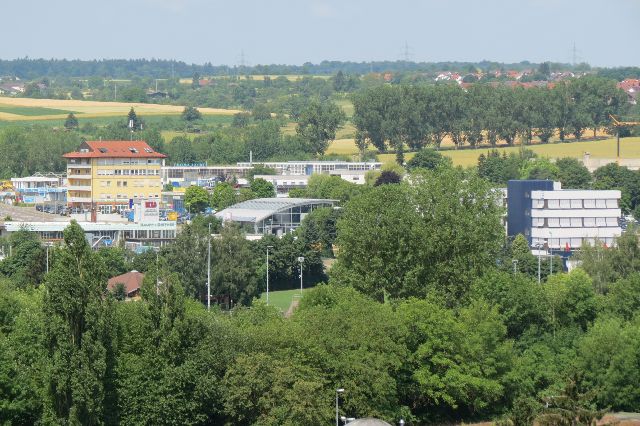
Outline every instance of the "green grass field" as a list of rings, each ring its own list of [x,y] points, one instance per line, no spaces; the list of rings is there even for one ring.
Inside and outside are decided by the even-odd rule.
[[[288,310],[294,297],[300,295],[300,290],[296,289],[296,290],[269,291],[269,304],[275,306],[284,312]],[[262,293],[260,299],[266,302],[266,293]]]
[[[348,99],[339,99],[335,100],[335,102],[344,112],[349,119],[353,116],[354,111],[354,107],[352,102]]]
[[[77,111],[64,110],[42,107],[15,106],[9,105],[0,105],[0,112],[8,113],[13,114],[25,116],[31,116],[54,115],[67,115],[72,112],[77,115]]]

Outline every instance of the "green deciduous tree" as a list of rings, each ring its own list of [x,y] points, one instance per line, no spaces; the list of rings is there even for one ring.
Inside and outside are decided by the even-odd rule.
[[[51,422],[86,423],[98,423],[117,416],[115,404],[115,367],[113,333],[113,306],[109,299],[104,298],[105,284],[104,268],[89,247],[82,228],[73,221],[64,231],[65,246],[58,254],[57,261],[45,281],[46,287],[43,306],[45,320],[44,341],[48,355],[45,381],[46,391],[44,410],[44,419]]]
[[[398,307],[406,335],[407,347],[411,354],[409,358],[412,373],[410,379],[413,385],[406,386],[405,392],[412,394],[411,399],[419,403],[415,410],[427,419],[446,406],[476,414],[492,410],[492,403],[499,400],[504,392],[503,383],[512,361],[512,347],[510,342],[505,339],[506,329],[497,310],[482,302],[478,301],[456,313],[431,302],[423,300],[408,300]]]
[[[328,102],[322,102],[314,100],[302,111],[297,121],[296,133],[310,145],[310,151],[319,154],[323,154],[327,149],[330,141],[335,139],[337,129],[342,125],[346,118],[345,114],[336,104]]]
[[[79,124],[77,119],[73,113],[69,113],[64,123],[64,125],[65,129],[70,130],[77,129]]]
[[[409,171],[419,168],[433,170],[441,166],[451,166],[452,163],[449,157],[444,156],[439,152],[429,148],[424,148],[419,151],[408,161],[406,166]]]
[[[190,122],[202,119],[202,115],[198,109],[192,106],[186,106],[183,111],[181,116],[183,120]]]
[[[186,189],[185,194],[185,205],[189,211],[196,213],[204,211],[206,207],[210,206],[210,199],[208,191],[204,188],[197,186],[193,185]]]
[[[250,185],[251,190],[257,198],[270,198],[275,197],[275,191],[274,187],[272,183],[260,178],[256,178],[258,179],[253,179]]]
[[[228,224],[223,227],[219,238],[214,239],[212,243],[212,294],[222,301],[226,301],[227,308],[236,304],[246,304],[259,294],[261,285],[256,272],[258,266],[255,258],[252,253],[251,244],[240,229],[232,224]]]
[[[556,160],[556,165],[558,169],[558,178],[562,184],[562,189],[588,189],[591,185],[592,176],[588,169],[578,160],[574,158],[567,157]]]
[[[13,281],[19,286],[36,285],[42,281],[46,268],[46,254],[36,233],[22,229],[10,235],[9,242],[11,246],[11,255],[0,261],[0,272],[5,275],[11,277]]]
[[[216,185],[213,190],[211,201],[212,206],[217,210],[222,210],[236,203],[237,199],[235,190],[232,184],[225,182],[223,182]]]
[[[502,231],[499,218],[501,210],[496,200],[496,195],[486,181],[453,169],[443,169],[436,172],[425,171],[408,176],[410,184],[384,185],[370,190],[348,203],[338,225],[338,260],[332,269],[332,279],[338,283],[349,284],[379,300],[383,299],[385,291],[395,297],[424,296],[433,291],[444,295],[449,303],[456,304],[465,295],[472,280],[493,263],[500,244]]]

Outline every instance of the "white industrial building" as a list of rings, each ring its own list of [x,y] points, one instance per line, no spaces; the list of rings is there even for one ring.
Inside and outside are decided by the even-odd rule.
[[[87,240],[93,248],[116,245],[122,241],[129,248],[134,250],[140,247],[161,247],[175,240],[177,227],[175,221],[163,221],[159,222],[135,223],[77,222],[84,230]],[[43,241],[53,243],[63,241],[63,230],[68,226],[70,222],[26,222],[8,221],[3,224],[2,237],[23,229],[37,233]]]
[[[262,162],[244,163],[240,162],[236,165],[243,167],[249,167],[255,165],[260,165],[268,168],[275,169],[278,174],[289,175],[310,175],[320,173],[328,174],[339,171],[348,172],[360,171],[365,172],[371,170],[381,170],[382,163],[373,161],[367,162],[331,161],[287,161],[285,162]]]
[[[618,221],[622,214],[618,204],[622,193],[617,190],[555,190],[551,191],[531,191],[531,233],[532,247],[540,244],[553,249],[578,249],[586,243],[593,245],[598,241],[609,246],[615,244],[615,239],[620,236],[622,231]]]
[[[561,250],[569,252],[586,244],[593,245],[597,242],[611,246],[622,233],[620,224],[621,212],[619,205],[621,192],[617,190],[591,190],[561,189],[560,182],[524,180],[522,181],[510,181],[508,185],[508,235],[514,236],[520,233],[527,238],[532,248],[543,248],[547,250]]]

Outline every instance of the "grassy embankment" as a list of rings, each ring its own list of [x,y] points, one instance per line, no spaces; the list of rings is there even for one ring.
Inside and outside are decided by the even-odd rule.
[[[269,303],[274,306],[285,312],[288,310],[295,296],[300,297],[300,289],[296,289],[292,290],[270,291],[269,294]],[[266,292],[262,293],[260,299],[266,302]]]

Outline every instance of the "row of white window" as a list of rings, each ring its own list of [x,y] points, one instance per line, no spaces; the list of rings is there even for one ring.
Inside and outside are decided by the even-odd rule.
[[[599,227],[618,227],[618,218],[614,217],[585,218],[579,217],[577,218],[532,218],[532,227],[566,228]]]
[[[161,165],[161,159],[127,158],[121,159],[111,158],[98,158],[97,161],[97,165],[101,166],[114,165]]]
[[[160,176],[160,169],[104,169],[102,170],[98,170],[97,174],[100,176],[118,175],[137,176]]]
[[[547,247],[552,248],[555,254],[562,250],[566,250],[567,246],[571,249],[579,248],[587,244],[594,246],[598,243],[601,244],[605,244],[610,247],[615,243],[615,238],[610,237],[595,239],[597,238],[552,238],[541,240],[541,244],[547,244]],[[538,242],[534,239],[532,247]]]
[[[107,194],[101,193],[99,200],[128,200],[131,198],[136,199],[140,198],[147,199],[151,199],[153,198],[158,199],[160,194],[134,194],[132,196],[125,194],[117,194],[114,196],[111,194]]]
[[[153,180],[149,180],[145,179],[145,180],[139,179],[141,180],[134,180],[126,181],[128,180],[119,181],[121,180],[115,181],[117,187],[161,187],[162,185],[160,181]],[[111,187],[112,181],[104,181],[103,179],[100,183],[100,187]]]
[[[532,208],[564,209],[601,208],[618,208],[618,199],[575,199],[567,200],[549,199],[545,200],[541,199],[534,199],[532,202]]]

